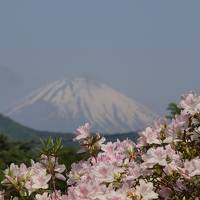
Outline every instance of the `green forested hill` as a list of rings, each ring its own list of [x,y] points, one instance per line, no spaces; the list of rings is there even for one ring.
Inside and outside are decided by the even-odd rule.
[[[74,134],[70,133],[60,133],[44,131],[40,131],[29,128],[18,123],[8,117],[4,116],[5,115],[0,114],[0,134],[3,134],[7,136],[11,139],[19,141],[31,141],[29,140],[39,141],[40,138],[44,139],[50,136],[53,138],[57,137],[61,137],[65,145],[72,146],[76,144],[73,141]],[[135,132],[131,132],[129,133],[125,133],[110,135],[105,135],[106,139],[110,141],[116,141],[117,138],[121,140],[128,138],[135,140],[138,136],[139,135]]]
[[[18,123],[8,117],[4,116],[5,115],[0,114],[0,133],[5,135],[12,139],[17,140],[34,140],[38,141],[40,137],[41,138],[45,138],[49,136],[56,137],[61,137],[64,139],[62,140],[72,141],[73,134],[69,133],[57,133],[45,131],[40,131],[29,128]]]
[[[0,116],[0,133],[2,133],[9,137],[13,139],[20,140],[25,140],[36,139],[37,137],[35,133],[36,131],[30,128],[24,126],[14,121],[8,117],[4,116],[1,113]]]

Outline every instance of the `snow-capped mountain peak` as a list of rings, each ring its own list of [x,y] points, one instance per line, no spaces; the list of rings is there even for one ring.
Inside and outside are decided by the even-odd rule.
[[[38,129],[53,131],[61,131],[65,132],[70,131],[74,131],[76,127],[86,122],[91,122],[94,131],[100,131],[106,133],[111,133],[133,131],[140,129],[152,122],[155,116],[154,113],[142,105],[105,84],[91,80],[82,78],[78,78],[73,80],[59,80],[51,83],[37,90],[27,97],[13,108],[6,114],[25,125]]]

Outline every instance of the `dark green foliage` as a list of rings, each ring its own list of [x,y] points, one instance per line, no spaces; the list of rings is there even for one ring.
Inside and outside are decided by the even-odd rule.
[[[58,156],[63,148],[62,142],[61,138],[58,138],[52,139],[52,137],[49,137],[49,138],[45,140],[41,140],[42,146],[41,150],[41,154],[42,154],[50,156]]]
[[[18,164],[22,162],[26,162],[25,163],[29,162],[30,159],[35,157],[36,149],[35,143],[33,142],[16,142],[8,140],[8,139],[6,136],[2,135],[0,135],[0,168],[2,168],[6,167],[13,162],[14,163]]]
[[[167,110],[169,111],[169,115],[166,116],[167,118],[171,120],[172,119],[176,116],[175,115],[182,113],[181,112],[181,108],[179,107],[178,106],[176,103],[172,102],[168,105]]]

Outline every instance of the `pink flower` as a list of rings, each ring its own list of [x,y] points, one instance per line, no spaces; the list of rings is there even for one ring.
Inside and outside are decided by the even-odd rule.
[[[91,127],[89,123],[87,123],[84,125],[79,127],[76,131],[76,138],[75,136],[74,141],[77,141],[82,140],[88,137],[89,137],[90,133],[90,131]]]
[[[139,184],[140,185],[136,186],[136,192],[140,194],[142,196],[142,200],[147,200],[158,199],[158,194],[153,191],[154,188],[152,183],[151,182],[147,182],[147,183],[142,179],[139,180]]]
[[[0,191],[0,200],[4,200],[4,192]]]
[[[167,200],[168,199],[169,199],[172,193],[172,190],[168,187],[162,187],[159,191],[159,195],[163,198]]]
[[[182,99],[180,103],[180,107],[184,109],[183,112],[184,113],[188,113],[192,115],[196,114],[194,113],[199,113],[200,111],[200,97],[195,94],[196,93],[192,91],[187,94],[182,96]]]
[[[152,127],[147,127],[146,130],[141,133],[141,136],[146,143],[149,144],[160,144],[161,142],[161,140],[159,138],[158,131],[151,128]]]
[[[188,172],[188,175],[192,177],[198,175],[200,175],[200,160],[199,158],[195,158],[189,161],[187,159],[184,164],[184,167],[187,174]]]

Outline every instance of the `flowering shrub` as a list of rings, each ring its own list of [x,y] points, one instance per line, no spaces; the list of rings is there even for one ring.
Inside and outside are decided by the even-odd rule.
[[[4,171],[4,179],[1,183],[5,189],[0,193],[0,199],[11,199],[15,200],[19,199],[52,200],[148,200],[157,199],[190,200],[199,200],[200,194],[200,97],[191,91],[189,94],[182,96],[179,106],[182,112],[169,122],[165,119],[156,121],[152,127],[147,127],[140,135],[137,144],[128,139],[123,141],[109,142],[106,143],[104,138],[99,134],[94,135],[90,133],[90,126],[88,123],[78,128],[74,139],[80,143],[81,149],[79,153],[86,152],[91,156],[88,159],[72,164],[70,172],[66,172],[64,165],[59,164],[59,152],[62,148],[61,141],[59,140],[54,141],[50,139],[44,142],[42,151],[41,158],[37,163],[33,161],[31,166],[11,164],[9,168]],[[64,190],[59,187],[60,181],[65,185]]]

